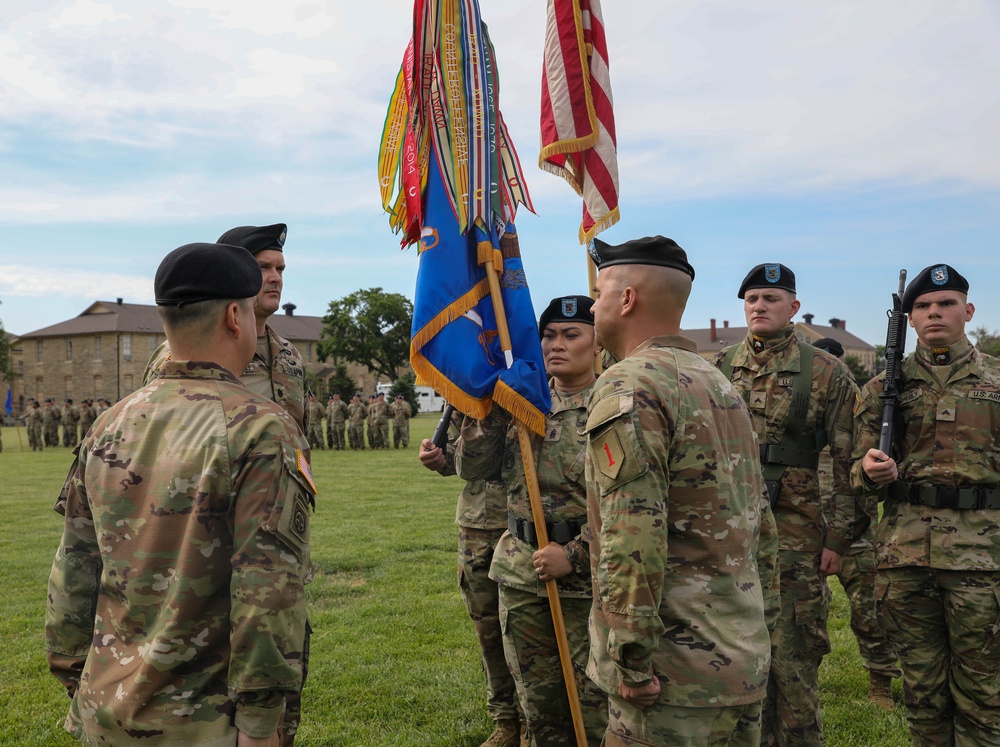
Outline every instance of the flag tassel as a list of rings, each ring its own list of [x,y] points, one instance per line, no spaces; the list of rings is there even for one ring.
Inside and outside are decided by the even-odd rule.
[[[545,583],[563,675],[578,747],[588,747],[573,667],[556,580],[551,579]],[[533,456],[528,424],[515,415],[515,425],[518,435],[526,485],[528,489],[531,510],[539,549],[546,547],[549,543]],[[492,262],[485,262],[484,266],[487,273],[494,310],[498,323],[498,333],[502,349],[508,353],[512,348],[497,272]],[[541,429],[534,429],[544,433],[544,422]]]

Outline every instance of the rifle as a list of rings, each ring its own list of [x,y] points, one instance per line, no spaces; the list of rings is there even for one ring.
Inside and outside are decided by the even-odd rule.
[[[902,298],[904,293],[906,269],[900,271],[898,292],[892,294],[893,309],[887,311],[888,323],[885,351],[886,367],[883,385],[883,392],[880,396],[883,402],[882,424],[878,449],[891,457],[891,452],[894,435],[895,411],[899,403],[899,394],[903,385],[902,370],[907,322],[906,315],[902,310]]]
[[[447,443],[447,433],[454,409],[453,404],[447,403],[442,411],[442,415],[436,427],[431,439],[434,445],[438,448],[444,450]]]

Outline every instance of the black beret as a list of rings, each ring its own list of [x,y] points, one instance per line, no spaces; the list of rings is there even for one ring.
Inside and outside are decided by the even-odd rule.
[[[594,326],[594,317],[591,309],[594,302],[590,297],[581,295],[574,295],[554,298],[540,315],[538,325],[540,335],[550,322],[564,322],[575,321]]]
[[[662,266],[680,270],[690,275],[693,281],[696,272],[688,262],[685,251],[672,239],[659,236],[653,236],[629,241],[617,246],[595,239],[589,244],[588,251],[598,269],[621,264],[636,264]]]
[[[248,251],[241,247],[221,244],[193,243],[175,249],[162,260],[156,272],[154,283],[155,304],[181,306],[202,301],[217,299],[241,299],[257,296],[262,284],[262,274],[258,263]]]
[[[760,264],[754,267],[745,277],[738,291],[738,298],[743,300],[746,290],[757,288],[778,288],[786,290],[794,294],[796,290],[794,273],[785,265],[778,263],[772,264]]]
[[[258,227],[254,226],[244,226],[232,228],[220,236],[217,243],[239,246],[244,248],[253,254],[266,249],[282,251],[287,232],[287,224],[280,223],[274,225]]]
[[[810,344],[814,347],[821,349],[833,355],[838,358],[841,358],[844,354],[844,348],[839,342],[830,338],[822,338]]]
[[[907,286],[904,292],[901,305],[903,313],[910,313],[917,297],[926,293],[943,290],[954,290],[964,293],[968,293],[969,285],[967,280],[953,268],[946,264],[929,266],[922,270]]]

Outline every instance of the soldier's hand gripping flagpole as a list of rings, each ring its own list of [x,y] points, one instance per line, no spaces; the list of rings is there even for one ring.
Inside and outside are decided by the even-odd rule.
[[[578,747],[588,747],[570,650],[556,580],[550,579],[545,583],[562,670],[572,717],[575,736]],[[525,478],[539,550],[545,548],[549,543],[533,456],[533,452],[529,430],[520,419],[515,418]],[[498,276],[492,262],[486,261],[484,265],[489,283],[491,296],[498,325],[498,333],[501,345],[510,366],[512,345],[507,325]]]

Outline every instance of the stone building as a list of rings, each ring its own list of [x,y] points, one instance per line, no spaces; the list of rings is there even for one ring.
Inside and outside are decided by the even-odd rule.
[[[845,320],[834,318],[829,320],[829,326],[813,324],[814,314],[802,314],[802,321],[794,323],[795,333],[799,340],[811,343],[823,338],[831,338],[840,343],[845,351],[844,357],[855,356],[864,368],[874,374],[876,362],[876,354],[875,347],[847,331]],[[728,321],[723,321],[722,326],[717,325],[716,319],[711,319],[709,328],[682,330],[681,334],[691,339],[696,343],[699,354],[707,358],[719,350],[743,340],[747,333],[747,326],[731,327]]]
[[[16,380],[13,387],[15,413],[23,414],[29,396],[41,400],[51,397],[60,402],[68,397],[77,402],[85,398],[105,398],[113,403],[139,387],[150,355],[165,338],[156,306],[126,303],[120,298],[115,301],[95,301],[77,317],[13,338],[12,355]],[[322,317],[294,315],[295,305],[287,303],[283,307],[286,313],[273,315],[267,322],[277,333],[294,344],[303,358],[308,372],[322,382],[333,370],[318,359],[317,344],[323,328]],[[357,382],[359,391],[374,392],[377,383],[374,376],[363,367],[347,363],[348,375]]]

